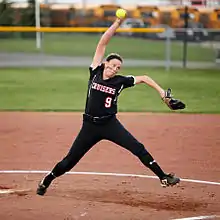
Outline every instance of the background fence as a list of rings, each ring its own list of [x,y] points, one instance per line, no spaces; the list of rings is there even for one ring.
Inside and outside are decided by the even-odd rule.
[[[162,6],[156,5],[136,5],[128,9],[128,16],[121,26],[115,37],[110,44],[111,51],[117,52],[128,59],[134,59],[141,65],[146,65],[165,66],[168,70],[171,66],[190,67],[218,67],[220,52],[220,8],[217,1],[200,1],[202,5],[198,6],[199,1],[197,0],[196,5],[189,4],[190,1],[182,1],[175,5],[167,4]],[[115,11],[121,6],[116,4],[101,5],[90,8],[88,7],[78,8],[73,5],[47,4],[39,4],[39,1],[30,0],[29,4],[25,4],[16,5],[6,1],[0,2],[0,48],[2,65],[10,59],[11,65],[18,63],[21,57],[17,56],[17,62],[15,59],[15,53],[21,53],[30,57],[29,53],[42,56],[46,54],[48,59],[52,59],[52,55],[70,57],[84,57],[90,60],[100,35],[105,29],[101,28],[110,26],[115,18]],[[43,59],[45,66],[50,64]],[[89,27],[90,29],[86,28],[82,29],[78,27]],[[30,27],[26,30],[24,27]]]
[[[60,5],[39,5],[38,11],[34,1],[27,7],[18,9],[5,4],[0,17],[0,67],[7,67],[0,70],[0,91],[1,97],[0,110],[61,111],[83,111],[88,77],[88,67],[91,63],[95,48],[101,35],[115,18],[115,12],[118,6],[114,5],[97,6],[93,8],[78,8],[74,7],[60,8]],[[139,6],[135,5],[128,9],[128,17],[122,24],[120,29],[111,40],[106,52],[116,52],[121,54],[124,58],[122,74],[137,75],[145,73],[157,81],[165,88],[172,88],[176,96],[187,103],[187,108],[183,111],[188,112],[220,113],[219,103],[220,87],[219,69],[213,71],[209,68],[218,68],[217,58],[219,49],[219,42],[220,31],[219,22],[220,18],[218,7],[204,7],[204,14],[202,8],[179,5],[167,5],[162,7],[158,5]],[[171,112],[166,106],[161,104],[161,100],[155,101],[159,95],[153,90],[146,90],[146,86],[141,86],[134,90],[129,90],[120,97],[120,111],[145,111],[156,112],[160,111]],[[168,70],[172,67],[182,67],[173,69],[165,74],[163,68],[150,68],[148,67],[164,67]],[[66,68],[43,68],[48,66]]]

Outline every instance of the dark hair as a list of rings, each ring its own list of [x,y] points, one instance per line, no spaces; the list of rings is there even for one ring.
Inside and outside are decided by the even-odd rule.
[[[122,63],[123,61],[123,60],[121,56],[119,54],[115,53],[110,53],[108,56],[107,54],[106,61],[109,61],[113,59],[117,59],[121,61]]]

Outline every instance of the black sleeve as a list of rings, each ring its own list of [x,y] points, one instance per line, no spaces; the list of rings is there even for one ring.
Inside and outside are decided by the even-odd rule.
[[[90,76],[90,80],[97,74],[101,72],[102,70],[103,68],[104,70],[104,64],[102,63],[94,69],[90,66],[89,68]]]
[[[135,85],[135,77],[133,76],[122,76],[121,81],[122,79],[122,82],[123,88],[127,88],[131,87]]]

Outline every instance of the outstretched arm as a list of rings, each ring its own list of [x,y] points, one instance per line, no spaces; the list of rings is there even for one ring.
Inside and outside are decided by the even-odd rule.
[[[187,106],[182,101],[178,99],[174,99],[171,94],[171,89],[164,90],[152,79],[148,76],[144,75],[145,76],[136,76],[135,79],[135,84],[145,83],[146,84],[150,86],[156,90],[160,95],[165,104],[172,110],[178,110],[183,109]]]
[[[146,84],[152,87],[153,88],[160,94],[161,98],[164,98],[165,94],[165,90],[163,89],[151,78],[148,76],[145,75],[141,76],[136,76],[135,79],[135,84],[145,83]]]
[[[116,31],[119,27],[122,22],[123,19],[116,18],[116,20],[114,22],[106,31],[102,36],[99,41],[95,52],[91,66],[94,69],[102,62],[105,52],[106,47],[112,37],[115,33]]]

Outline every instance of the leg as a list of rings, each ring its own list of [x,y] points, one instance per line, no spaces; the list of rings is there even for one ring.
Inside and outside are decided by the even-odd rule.
[[[55,178],[60,176],[72,169],[88,151],[99,141],[100,141],[99,135],[96,134],[96,130],[95,127],[91,128],[91,124],[85,123],[81,129],[78,135],[73,143],[71,148],[68,154],[63,159],[63,160],[56,164],[52,171],[43,179],[39,185],[37,192],[37,194],[42,195],[44,195],[47,189],[51,183]]]
[[[146,150],[143,144],[136,140],[123,126],[120,122],[116,119],[110,126],[108,129],[113,132],[105,132],[106,134],[106,139],[111,141],[123,147],[131,152],[140,159],[141,162],[159,177],[163,186],[174,185],[180,181],[179,178],[174,177],[174,175],[164,173],[163,171],[158,164],[153,158],[150,153]],[[168,179],[167,183],[164,179]]]

